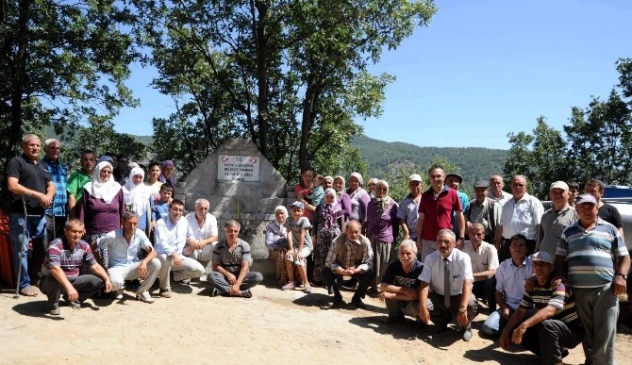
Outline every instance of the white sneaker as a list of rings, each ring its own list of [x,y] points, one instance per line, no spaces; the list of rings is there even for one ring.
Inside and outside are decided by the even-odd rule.
[[[115,299],[118,300],[122,300],[123,298],[123,294],[124,290],[122,289],[118,289],[117,291],[116,289],[116,294]]]
[[[135,297],[139,300],[146,303],[150,304],[154,302],[155,300],[149,293],[148,291],[143,291],[145,292],[139,293]]]

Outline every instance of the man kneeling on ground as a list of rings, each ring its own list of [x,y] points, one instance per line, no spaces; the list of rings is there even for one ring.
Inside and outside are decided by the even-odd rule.
[[[476,315],[477,304],[472,292],[473,275],[470,257],[456,248],[456,237],[453,231],[448,229],[441,229],[437,235],[437,250],[426,257],[423,270],[420,276],[421,284],[419,314],[420,319],[427,325],[431,317],[436,327],[437,332],[445,331],[449,323],[455,318],[457,322],[463,329],[463,340],[468,341],[472,338],[471,322]]]
[[[48,297],[49,310],[51,315],[59,315],[59,301],[61,293],[72,308],[79,308],[82,302],[94,295],[104,288],[105,292],[109,292],[112,286],[108,276],[104,269],[96,262],[89,245],[81,239],[85,232],[83,223],[77,219],[73,219],[66,222],[63,236],[52,241],[48,247],[45,259],[45,266],[48,270],[42,281],[41,289]],[[80,274],[81,265],[88,265],[92,274]]]
[[[536,276],[529,279],[531,290],[526,289],[522,300],[502,332],[500,339],[500,346],[506,350],[510,342],[521,345],[540,357],[540,364],[562,364],[562,358],[569,354],[567,348],[573,348],[583,341],[584,335],[584,330],[575,307],[575,301],[570,288],[560,281],[555,287],[551,285],[554,269],[552,256],[545,252],[538,252],[532,256],[532,266]],[[534,306],[537,312],[527,319],[528,314]]]
[[[144,232],[137,228],[139,219],[138,214],[129,210],[123,215],[122,228],[110,232],[97,241],[99,248],[106,253],[109,276],[118,299],[122,298],[125,280],[144,279],[136,292],[136,298],[141,301],[150,304],[154,301],[149,292],[158,275],[161,265],[156,256],[156,252]]]
[[[373,275],[373,270],[372,265],[373,253],[369,239],[361,234],[361,226],[359,222],[355,221],[348,222],[344,233],[339,236],[333,241],[326,258],[325,263],[325,270],[323,270],[323,279],[326,286],[333,288],[334,298],[330,308],[337,308],[341,307],[345,304],[340,293],[340,287],[342,283],[343,276],[349,276],[359,280],[359,284],[353,297],[351,303],[358,308],[364,308],[367,306],[362,302]]]
[[[226,238],[215,245],[212,256],[212,272],[208,274],[207,280],[213,287],[212,297],[218,295],[238,297],[251,298],[252,296],[250,289],[258,284],[263,280],[263,276],[258,272],[250,272],[251,258],[251,253],[249,244],[245,241],[238,238],[240,230],[240,224],[234,220],[229,220],[225,225],[224,230]]]
[[[419,294],[420,281],[419,277],[423,269],[423,263],[416,259],[417,251],[416,242],[410,239],[405,239],[400,243],[399,250],[399,260],[392,261],[387,267],[383,276],[380,286],[381,291],[379,299],[386,302],[388,316],[385,320],[385,324],[390,324],[403,321],[405,315],[418,318]]]

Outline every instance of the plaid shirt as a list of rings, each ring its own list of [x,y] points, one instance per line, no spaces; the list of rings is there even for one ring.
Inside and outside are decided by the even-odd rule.
[[[46,170],[48,171],[53,182],[56,190],[54,198],[53,205],[45,210],[45,214],[64,217],[67,215],[67,206],[68,202],[67,195],[67,169],[65,165],[59,162],[50,161],[46,156],[42,160],[46,166]]]
[[[353,242],[348,240],[345,234],[342,234],[333,241],[328,252],[325,262],[325,267],[329,267],[333,271],[337,270],[338,267],[345,269],[352,267],[356,267],[365,272],[372,266],[373,253],[369,239],[361,235],[357,242]]]

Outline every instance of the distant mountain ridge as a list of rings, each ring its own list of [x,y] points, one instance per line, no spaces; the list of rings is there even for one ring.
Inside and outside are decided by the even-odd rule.
[[[480,148],[476,147],[464,147],[460,148],[454,147],[422,147],[407,143],[399,142],[385,142],[362,135],[353,139],[351,144],[359,149],[363,159],[368,165],[369,175],[377,177],[398,168],[411,169],[424,176],[431,163],[439,158],[443,158],[451,165],[455,167],[457,172],[463,176],[465,185],[471,187],[474,182],[480,179],[487,179],[493,174],[502,174],[504,165],[508,154],[508,150]]]

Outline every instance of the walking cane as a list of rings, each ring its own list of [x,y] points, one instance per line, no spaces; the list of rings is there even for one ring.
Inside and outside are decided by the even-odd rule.
[[[26,255],[24,241],[26,237],[27,217],[28,217],[26,204],[24,196],[22,196],[22,200],[24,213],[24,217],[23,232],[21,246],[18,261],[18,274],[16,278],[16,291],[13,299],[17,299],[20,297],[19,292],[19,287],[22,268],[22,261]]]

